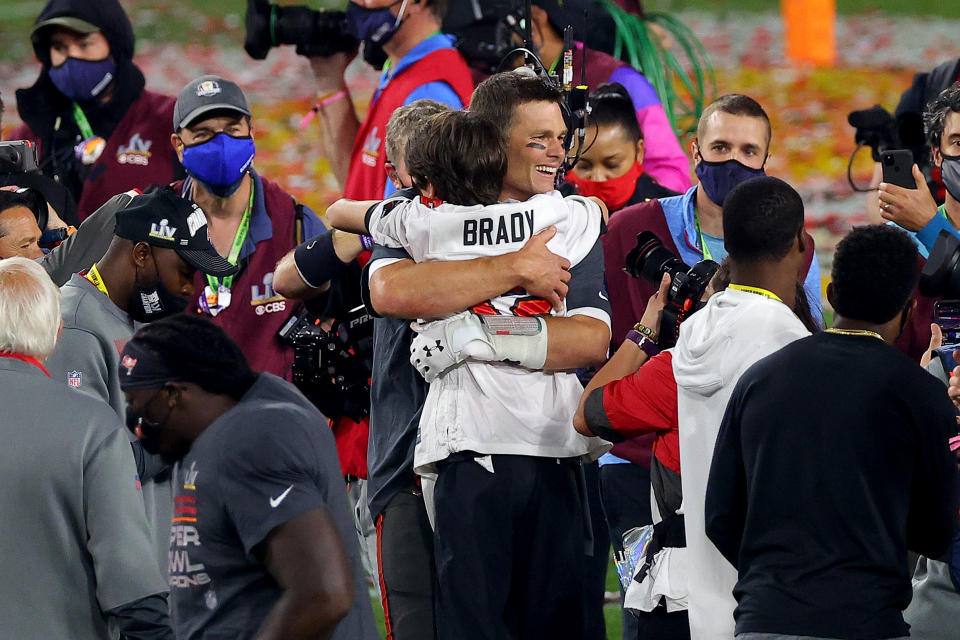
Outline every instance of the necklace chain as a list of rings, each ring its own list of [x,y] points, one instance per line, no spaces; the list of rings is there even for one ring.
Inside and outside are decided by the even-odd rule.
[[[843,335],[868,336],[876,338],[883,341],[883,337],[879,333],[868,330],[848,329],[832,328],[824,330],[828,333]]]

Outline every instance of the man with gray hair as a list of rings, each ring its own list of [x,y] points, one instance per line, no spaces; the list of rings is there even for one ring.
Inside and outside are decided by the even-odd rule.
[[[4,580],[0,589],[0,613],[6,637],[115,638],[117,628],[126,638],[147,640],[173,638],[168,619],[165,585],[151,551],[147,523],[128,437],[116,414],[104,403],[73,391],[48,375],[43,363],[55,347],[61,324],[59,291],[41,266],[23,256],[0,260],[0,399],[6,412],[0,431],[5,446],[0,451],[0,484],[8,489],[0,494],[0,511],[6,516],[0,525],[0,553],[4,558]]]

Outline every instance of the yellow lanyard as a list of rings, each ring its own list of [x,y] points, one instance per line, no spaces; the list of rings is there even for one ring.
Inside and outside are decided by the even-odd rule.
[[[109,296],[108,291],[100,275],[96,265],[97,264],[93,264],[84,277],[101,291],[105,295]]]
[[[774,293],[768,290],[762,288],[731,283],[728,288],[755,294],[763,296],[777,301],[783,303],[782,299]]]
[[[706,260],[711,260],[713,259],[707,243],[701,230],[699,222],[699,215],[695,210],[695,227],[700,240],[703,257]]]

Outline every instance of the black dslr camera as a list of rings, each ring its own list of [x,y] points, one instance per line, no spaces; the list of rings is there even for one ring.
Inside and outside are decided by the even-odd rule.
[[[680,324],[690,315],[701,308],[704,304],[701,300],[706,289],[719,267],[717,263],[711,260],[703,260],[691,268],[665,248],[657,236],[648,230],[637,234],[637,244],[627,255],[624,270],[634,278],[641,278],[656,286],[660,284],[663,274],[670,274],[671,283],[664,306],[659,335],[658,346],[663,350],[674,346],[678,337]]]
[[[304,6],[281,6],[270,4],[268,0],[248,0],[245,20],[246,30],[244,49],[254,59],[263,60],[271,47],[286,44],[295,45],[297,54],[309,57],[326,57],[338,52],[352,52],[357,49],[358,41],[346,32],[345,13],[340,11],[317,11]]]
[[[0,173],[29,173],[38,171],[38,159],[36,146],[31,141],[25,140],[0,142]]]
[[[292,382],[327,418],[336,419],[344,416],[358,422],[370,413],[370,383],[372,364],[372,318],[361,305],[328,332],[320,327],[321,319],[305,311],[292,317],[278,333],[279,337],[294,347],[294,361],[292,367]]]
[[[848,122],[855,130],[855,142],[857,146],[851,155],[848,165],[848,182],[855,191],[869,191],[858,187],[853,182],[851,171],[854,157],[859,149],[864,146],[870,147],[873,162],[880,162],[882,152],[890,150],[908,150],[912,153],[914,162],[926,173],[930,167],[930,155],[926,145],[922,115],[914,112],[906,112],[894,117],[879,104],[867,109],[854,111],[848,114]]]

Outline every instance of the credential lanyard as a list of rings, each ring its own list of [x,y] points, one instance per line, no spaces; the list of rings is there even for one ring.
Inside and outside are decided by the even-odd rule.
[[[96,286],[98,290],[109,297],[108,291],[97,268],[96,264],[94,264],[83,277]]]
[[[251,182],[251,190],[248,205],[244,213],[237,231],[229,254],[226,259],[233,265],[237,265],[240,253],[248,235],[252,213],[252,209],[254,201],[255,187]],[[208,274],[206,276],[208,284],[213,291],[218,291],[221,286],[230,289],[235,275],[228,276],[222,279],[217,278]]]
[[[712,256],[706,241],[705,240],[703,232],[701,230],[699,220],[699,216],[697,212],[695,212],[695,227],[701,243],[702,252],[704,260],[713,260]]]
[[[84,139],[88,139],[94,137],[95,135],[90,125],[88,120],[80,106],[75,102],[73,102],[73,112],[75,121]]]
[[[763,296],[777,301],[783,303],[782,299],[774,293],[768,290],[762,288],[731,283],[728,288]]]

